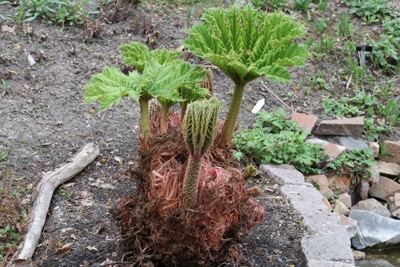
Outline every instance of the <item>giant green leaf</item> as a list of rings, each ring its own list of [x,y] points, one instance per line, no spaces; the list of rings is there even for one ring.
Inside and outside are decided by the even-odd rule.
[[[246,83],[260,76],[270,76],[277,80],[284,81],[288,80],[287,72],[280,70],[279,66],[283,67],[294,66],[303,66],[305,58],[309,55],[308,51],[299,44],[292,42],[304,34],[304,26],[298,22],[295,22],[293,17],[280,13],[267,13],[258,11],[249,6],[242,8],[233,5],[229,10],[215,9],[208,9],[203,16],[203,22],[195,25],[187,31],[190,35],[184,42],[191,52],[200,57],[204,57],[220,68],[223,72],[235,82]],[[279,70],[272,73],[264,71]],[[278,77],[281,73],[283,77]]]
[[[100,102],[100,109],[101,111],[110,107],[120,102],[122,98],[128,96],[138,101],[140,95],[136,85],[139,79],[139,75],[134,73],[128,76],[122,73],[119,69],[112,67],[104,67],[103,72],[93,76],[89,83],[84,86],[82,90],[85,90],[84,101],[87,103],[97,102],[96,101]]]

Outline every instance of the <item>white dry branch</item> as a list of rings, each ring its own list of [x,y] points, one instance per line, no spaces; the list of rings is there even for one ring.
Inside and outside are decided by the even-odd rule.
[[[17,251],[7,265],[7,267],[15,266],[34,266],[31,261],[31,258],[35,250],[41,234],[53,193],[58,186],[69,180],[80,172],[96,158],[99,154],[99,150],[98,146],[92,143],[88,143],[72,160],[72,161],[54,171],[45,173],[35,190],[33,200],[34,202],[33,207],[29,215],[28,228],[23,241],[19,246]]]

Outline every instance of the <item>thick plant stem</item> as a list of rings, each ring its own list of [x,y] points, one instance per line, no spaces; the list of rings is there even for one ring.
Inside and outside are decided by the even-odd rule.
[[[226,120],[222,129],[220,145],[222,145],[222,147],[229,147],[236,125],[241,105],[244,93],[244,91],[246,83],[239,82],[235,82],[235,86],[234,91],[229,109]]]
[[[161,133],[166,133],[167,131],[167,124],[169,109],[168,107],[164,107],[163,105],[161,119],[160,123],[160,127]]]
[[[146,97],[140,97],[139,102],[141,113],[141,126],[142,146],[143,151],[145,152],[149,151],[149,140],[151,136],[151,133],[149,121],[149,103],[148,105],[149,99]]]
[[[202,158],[199,152],[194,155],[190,155],[188,160],[187,167],[184,180],[183,190],[184,202],[186,207],[192,209],[196,208],[197,202],[198,181]]]

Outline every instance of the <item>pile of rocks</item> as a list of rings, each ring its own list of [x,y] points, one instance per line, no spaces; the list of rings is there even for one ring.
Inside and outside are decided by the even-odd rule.
[[[355,184],[351,182],[351,178],[347,176],[329,175],[317,175],[305,177],[313,184],[317,186],[320,193],[324,196],[323,200],[329,212],[334,212],[343,217],[342,222],[347,225],[353,248],[362,249],[381,243],[386,244],[393,244],[400,243],[400,185],[396,180],[400,175],[400,140],[385,140],[381,144],[366,141],[362,137],[364,122],[363,117],[319,121],[317,116],[301,113],[292,113],[291,119],[297,121],[300,127],[314,136],[307,141],[320,144],[329,156],[328,161],[334,161],[340,154],[357,149],[361,150],[367,148],[373,149],[377,164],[370,169],[372,176],[364,179]],[[382,144],[385,148],[384,157],[378,153]],[[338,198],[333,197],[339,193]]]

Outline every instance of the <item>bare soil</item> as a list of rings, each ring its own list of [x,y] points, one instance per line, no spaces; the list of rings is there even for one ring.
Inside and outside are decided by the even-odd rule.
[[[94,74],[101,72],[104,66],[123,67],[119,47],[131,41],[147,43],[152,48],[164,47],[177,50],[185,36],[188,8],[176,9],[169,6],[147,6],[143,4],[131,9],[126,19],[108,24],[102,15],[97,15],[98,23],[79,27],[49,25],[39,20],[19,26],[4,23],[0,24],[0,79],[7,82],[9,89],[0,88],[0,152],[7,151],[9,156],[0,164],[0,182],[5,185],[21,186],[22,181],[27,189],[33,189],[44,173],[61,166],[87,143],[94,142],[100,146],[100,156],[81,173],[59,188],[54,194],[40,241],[33,258],[34,262],[39,266],[133,266],[132,262],[125,261],[133,255],[122,255],[119,250],[121,238],[117,207],[120,200],[135,190],[135,182],[123,173],[136,166],[138,159],[139,106],[135,102],[125,99],[121,105],[98,114],[98,105],[84,105],[82,88]],[[262,194],[256,200],[266,208],[266,219],[252,230],[243,244],[243,259],[239,266],[306,266],[299,242],[305,233],[299,216],[279,193],[279,186],[266,176],[258,175],[249,182],[249,186],[256,184],[262,188]],[[307,97],[302,89],[294,94],[300,79],[315,71],[320,66],[311,66],[306,69],[292,69],[293,82],[289,84],[274,84],[265,80],[252,83],[248,88],[239,120],[241,128],[250,126],[256,117],[250,111],[258,100],[266,98],[265,110],[272,110],[282,106],[281,102],[270,94],[266,87],[277,93],[293,109],[299,108],[315,114],[321,101],[319,94]],[[229,102],[232,84],[219,70],[213,68],[217,98]],[[15,203],[19,208],[28,209],[30,205],[30,190]],[[0,5],[0,13],[5,14],[16,12],[12,5]],[[199,19],[201,13],[196,11],[189,21],[189,25]],[[198,59],[191,59],[195,64],[209,65]],[[60,250],[65,244],[73,244],[67,251]],[[218,266],[233,266],[231,262],[222,263]],[[35,60],[34,66],[29,63],[30,56]],[[326,62],[323,67],[328,70],[331,64]],[[226,104],[222,114],[228,109]]]

